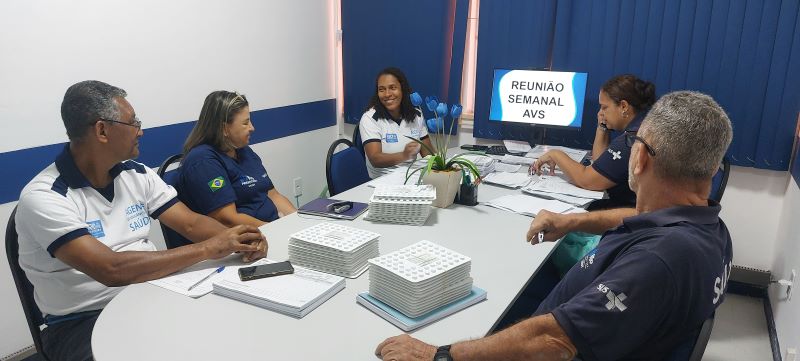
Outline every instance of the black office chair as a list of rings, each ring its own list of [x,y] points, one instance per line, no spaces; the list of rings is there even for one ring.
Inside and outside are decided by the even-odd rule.
[[[730,162],[728,158],[724,157],[720,165],[719,169],[712,179],[712,190],[709,198],[719,203],[721,200],[726,188],[730,173]]]
[[[357,148],[353,146],[353,143],[346,139],[340,139],[333,142],[328,151],[326,158],[326,177],[330,197],[364,183],[370,180],[369,176],[367,172],[364,158]],[[336,152],[337,147],[342,144],[347,145],[346,149]]]
[[[688,338],[685,342],[678,346],[667,359],[669,361],[701,361],[712,331],[714,322],[714,313],[707,319],[706,319],[700,328],[693,336]]]
[[[168,184],[178,189],[177,184],[179,179],[177,170],[169,170],[170,166],[176,163],[179,163],[183,156],[182,154],[177,154],[169,157],[162,163],[157,172],[158,175]],[[168,249],[179,247],[185,245],[191,244],[192,242],[181,235],[177,232],[168,227],[161,221],[160,224],[165,243]]]
[[[365,152],[360,134],[359,124],[356,124],[352,138],[352,142],[353,144],[352,146],[359,150],[362,156],[366,159]]]
[[[7,227],[5,244],[6,248],[6,253],[12,274],[28,325],[37,352],[46,360],[48,359],[42,348],[41,335],[41,331],[40,327],[44,324],[44,319],[41,312],[35,302],[34,297],[34,290],[33,286],[27,278],[20,266],[18,256],[19,251],[18,236],[16,229],[15,218],[16,206],[11,214]]]

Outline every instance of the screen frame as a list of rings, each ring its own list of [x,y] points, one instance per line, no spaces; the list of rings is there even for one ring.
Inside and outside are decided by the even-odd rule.
[[[523,68],[507,67],[496,67],[492,69],[492,88],[490,94],[488,118],[489,122],[495,122],[499,124],[507,124],[511,126],[526,126],[538,128],[581,131],[584,121],[586,102],[586,92],[588,89],[589,73],[584,71],[576,71],[554,70],[548,67]],[[492,105],[494,101],[495,89],[495,76],[497,70],[514,71],[516,70],[523,71],[560,72],[561,73],[581,73],[586,74],[586,83],[584,91],[582,106],[580,110],[580,117],[581,121],[578,126],[572,126],[545,124],[529,122],[523,122],[507,120],[492,119]]]

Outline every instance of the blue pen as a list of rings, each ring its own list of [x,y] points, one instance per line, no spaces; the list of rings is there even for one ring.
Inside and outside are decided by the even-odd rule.
[[[190,291],[197,286],[210,278],[215,274],[222,272],[225,268],[225,266],[220,266],[220,267],[194,284],[189,287],[187,291]]]

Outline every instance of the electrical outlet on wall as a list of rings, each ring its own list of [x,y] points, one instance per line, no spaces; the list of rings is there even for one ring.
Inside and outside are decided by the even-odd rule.
[[[796,361],[797,350],[793,347],[790,347],[786,349],[786,353],[784,359],[783,357],[783,361]]]
[[[298,178],[294,178],[293,183],[294,197],[298,197],[302,196],[303,192],[302,179],[301,177],[296,177]]]

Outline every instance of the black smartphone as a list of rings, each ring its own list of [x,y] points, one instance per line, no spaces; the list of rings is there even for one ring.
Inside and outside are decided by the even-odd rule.
[[[275,276],[294,273],[293,267],[289,261],[279,262],[255,266],[243,267],[238,269],[239,276],[242,281],[246,281]]]

